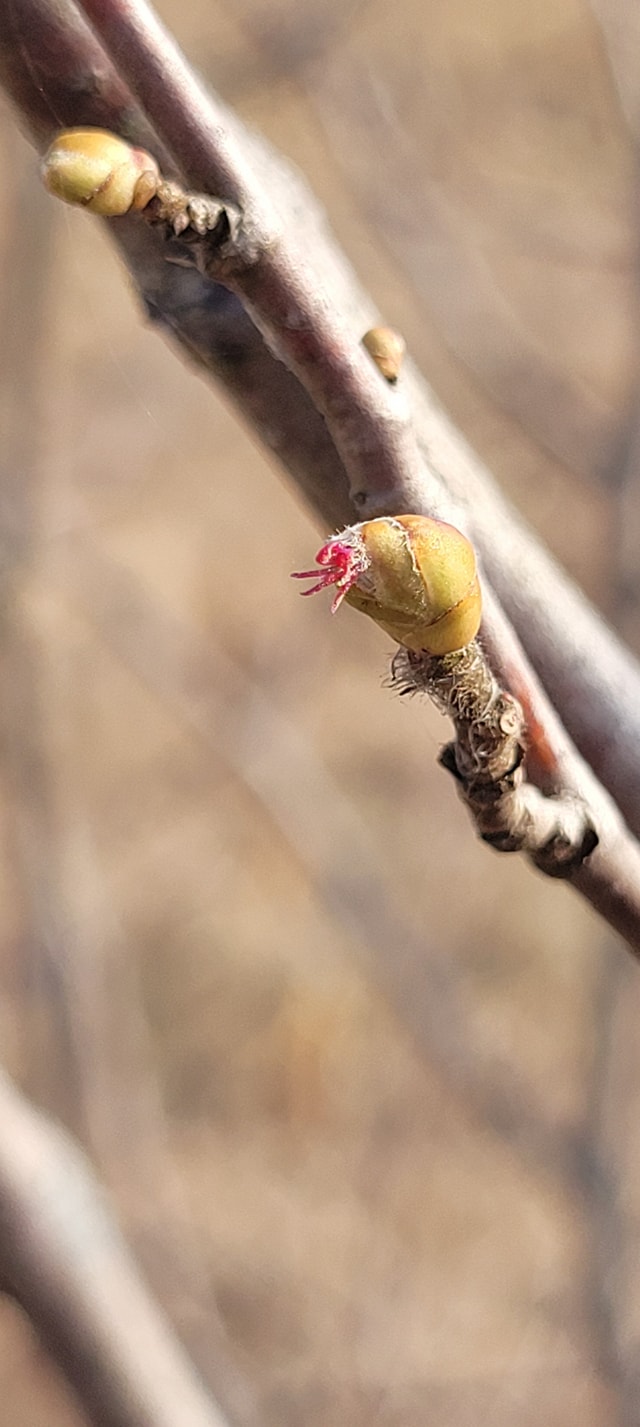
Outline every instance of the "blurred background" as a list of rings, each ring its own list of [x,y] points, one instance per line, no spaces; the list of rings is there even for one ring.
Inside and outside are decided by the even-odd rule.
[[[381,688],[391,650],[381,633],[347,609],[331,621],[326,600],[301,601],[288,572],[312,564],[319,532],[231,410],[146,324],[101,225],[53,203],[39,188],[35,159],[5,106],[0,134],[2,298],[1,676],[2,680],[0,1026],[5,1064],[27,1093],[71,1128],[91,1154],[145,1275],[210,1382],[231,1402],[249,1393],[268,1427],[478,1427],[631,1427],[640,1422],[639,973],[620,946],[570,891],[479,845],[436,757],[447,727],[432,709]],[[159,10],[208,79],[309,176],[347,253],[452,415],[556,554],[638,649],[637,585],[638,177],[640,19],[633,0],[394,0],[314,0],[163,0]],[[83,1427],[84,1418],[14,1307],[0,1303],[0,1395],[10,1427]]]

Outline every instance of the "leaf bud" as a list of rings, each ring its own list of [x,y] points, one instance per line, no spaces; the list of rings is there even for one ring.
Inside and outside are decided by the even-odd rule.
[[[473,547],[460,531],[445,522],[415,515],[376,518],[347,528],[323,544],[316,557],[320,570],[297,572],[295,578],[319,578],[306,595],[333,585],[336,589],[331,611],[335,613],[343,599],[372,618],[402,646],[440,656],[465,648],[476,636],[481,620],[481,596]]]
[[[42,162],[41,172],[45,185],[52,194],[66,202],[88,208],[92,212],[109,217],[122,216],[131,210],[144,208],[156,192],[160,178],[158,166],[153,157],[141,149],[132,147],[114,134],[98,129],[71,129],[59,133],[53,141]]]
[[[406,349],[406,345],[402,336],[393,329],[386,326],[377,326],[366,332],[362,340],[364,346],[386,380],[391,384],[396,384],[404,357]]]

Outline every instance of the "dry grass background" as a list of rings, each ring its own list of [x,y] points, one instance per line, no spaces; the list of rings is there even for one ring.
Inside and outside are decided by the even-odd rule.
[[[382,691],[386,642],[348,609],[333,622],[322,600],[302,602],[287,573],[310,563],[318,533],[231,411],[144,324],[105,235],[90,218],[60,210],[37,187],[34,158],[5,114],[1,134],[3,271],[1,560],[2,808],[0,1023],[5,1064],[33,1097],[67,1122],[90,1150],[148,1278],[206,1373],[231,1400],[243,1376],[272,1427],[478,1427],[634,1427],[640,1364],[637,971],[572,893],[478,846],[435,755],[446,730],[435,712]],[[614,609],[618,527],[636,511],[621,459],[637,399],[637,158],[600,31],[583,0],[427,0],[319,0],[305,8],[286,0],[166,0],[160,10],[205,75],[310,176],[347,251],[450,410],[531,520],[597,601]],[[0,1312],[0,1397],[9,1427],[80,1427],[84,1420],[12,1307]],[[625,630],[639,643],[630,606]]]

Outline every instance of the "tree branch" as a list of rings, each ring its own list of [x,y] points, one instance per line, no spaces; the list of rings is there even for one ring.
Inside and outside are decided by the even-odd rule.
[[[513,536],[517,528],[461,441],[455,437],[410,373],[392,392],[360,348],[359,339],[373,317],[370,306],[320,232],[315,210],[286,169],[242,130],[217,99],[210,99],[195,82],[182,57],[142,0],[85,0],[82,5],[188,178],[241,203],[247,243],[204,264],[238,293],[271,346],[297,376],[317,409],[313,435],[327,423],[335,451],[320,440],[322,475],[318,491],[313,470],[313,442],[300,460],[287,411],[281,409],[276,423],[289,430],[275,440],[296,475],[306,466],[305,485],[315,504],[342,511],[345,504],[345,470],[359,513],[406,510],[435,514],[472,531],[508,607],[513,606],[522,632],[559,706],[626,809],[640,827],[640,777],[635,752],[640,725],[640,676],[633,662],[525,536]],[[640,944],[640,856],[611,804],[581,764],[557,720],[555,740],[547,727],[548,703],[532,675],[527,675],[530,709],[552,761],[542,781],[547,788],[589,799],[602,844],[580,876],[580,889]],[[507,626],[509,653],[504,649],[505,624],[495,604],[482,635],[497,672],[514,662],[527,669],[522,653]],[[221,304],[215,287],[190,288],[204,298],[214,325]],[[121,240],[130,253],[135,246],[144,266],[151,250],[121,227]],[[256,354],[255,328],[240,323],[240,350]],[[209,358],[201,326],[195,338],[188,331],[192,313],[186,324],[188,345]],[[300,388],[289,378],[288,391],[299,428]],[[560,631],[556,605],[572,611],[569,630]],[[581,688],[578,700],[566,680],[567,666]],[[248,383],[236,376],[235,394],[246,395]],[[167,320],[185,331],[184,312]],[[249,397],[251,415],[268,416]],[[32,17],[39,0],[22,0]],[[532,758],[532,775],[539,777],[540,759]],[[317,247],[316,262],[312,269],[307,255]],[[275,409],[270,405],[268,421],[273,430]],[[613,750],[610,759],[602,755],[603,744]]]
[[[173,40],[157,22],[145,0],[80,0],[81,5],[191,185],[238,202],[267,243],[275,235],[275,252],[241,288],[242,299],[273,349],[296,372],[327,421],[349,476],[349,487],[358,517],[410,511],[448,519],[474,536],[485,570],[567,728],[636,831],[640,831],[640,769],[635,753],[640,733],[640,672],[632,657],[510,511],[478,461],[438,408],[429,390],[409,366],[402,390],[388,391],[357,348],[369,321],[357,326],[357,314],[367,302],[349,271],[338,271],[325,235],[300,233],[299,201],[295,224],[291,220],[292,181],[279,160],[259,146],[259,175],[251,167],[257,144],[217,98],[200,87]],[[405,416],[411,409],[419,455]],[[316,323],[321,330],[320,351],[313,340]],[[286,317],[292,303],[293,332],[288,330]]]
[[[61,1366],[95,1427],[227,1427],[225,1418],[206,1393],[165,1320],[141,1282],[84,1157],[65,1133],[31,1107],[0,1071],[0,1287],[22,1306],[43,1342]]]
[[[640,831],[640,768],[635,753],[640,733],[640,676],[632,657],[511,511],[482,466],[436,404],[430,391],[407,363],[404,382],[430,478],[430,488],[415,509],[445,517],[471,530],[487,571],[568,730],[635,830]],[[123,220],[115,235],[136,278],[151,316],[170,329],[191,355],[223,381],[267,445],[285,465],[327,527],[344,525],[353,517],[344,467],[321,418],[295,380],[268,352],[254,325],[225,290],[166,266],[152,234]],[[150,129],[70,0],[16,0],[0,12],[1,65],[5,85],[40,141],[62,124],[100,124],[148,146]],[[190,71],[167,64],[166,57],[159,67],[145,63],[145,99],[190,185],[203,187],[229,170],[229,133],[267,176],[272,200],[295,212],[295,225],[306,250],[315,253],[327,287],[356,334],[375,321],[375,311],[326,235],[311,197],[301,181],[216,100],[196,89]],[[93,20],[114,35],[111,6],[92,6]],[[145,46],[151,35],[164,51],[168,40],[154,24],[145,29]],[[167,105],[167,69],[173,71],[172,103]],[[237,186],[229,174],[225,196],[233,197]],[[153,151],[167,168],[158,137]],[[240,167],[246,179],[246,156]]]

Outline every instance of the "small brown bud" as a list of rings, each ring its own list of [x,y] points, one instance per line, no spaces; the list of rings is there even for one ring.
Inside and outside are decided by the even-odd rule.
[[[388,326],[378,326],[367,331],[362,340],[363,344],[384,377],[391,384],[396,384],[406,350],[406,344],[401,335]]]

